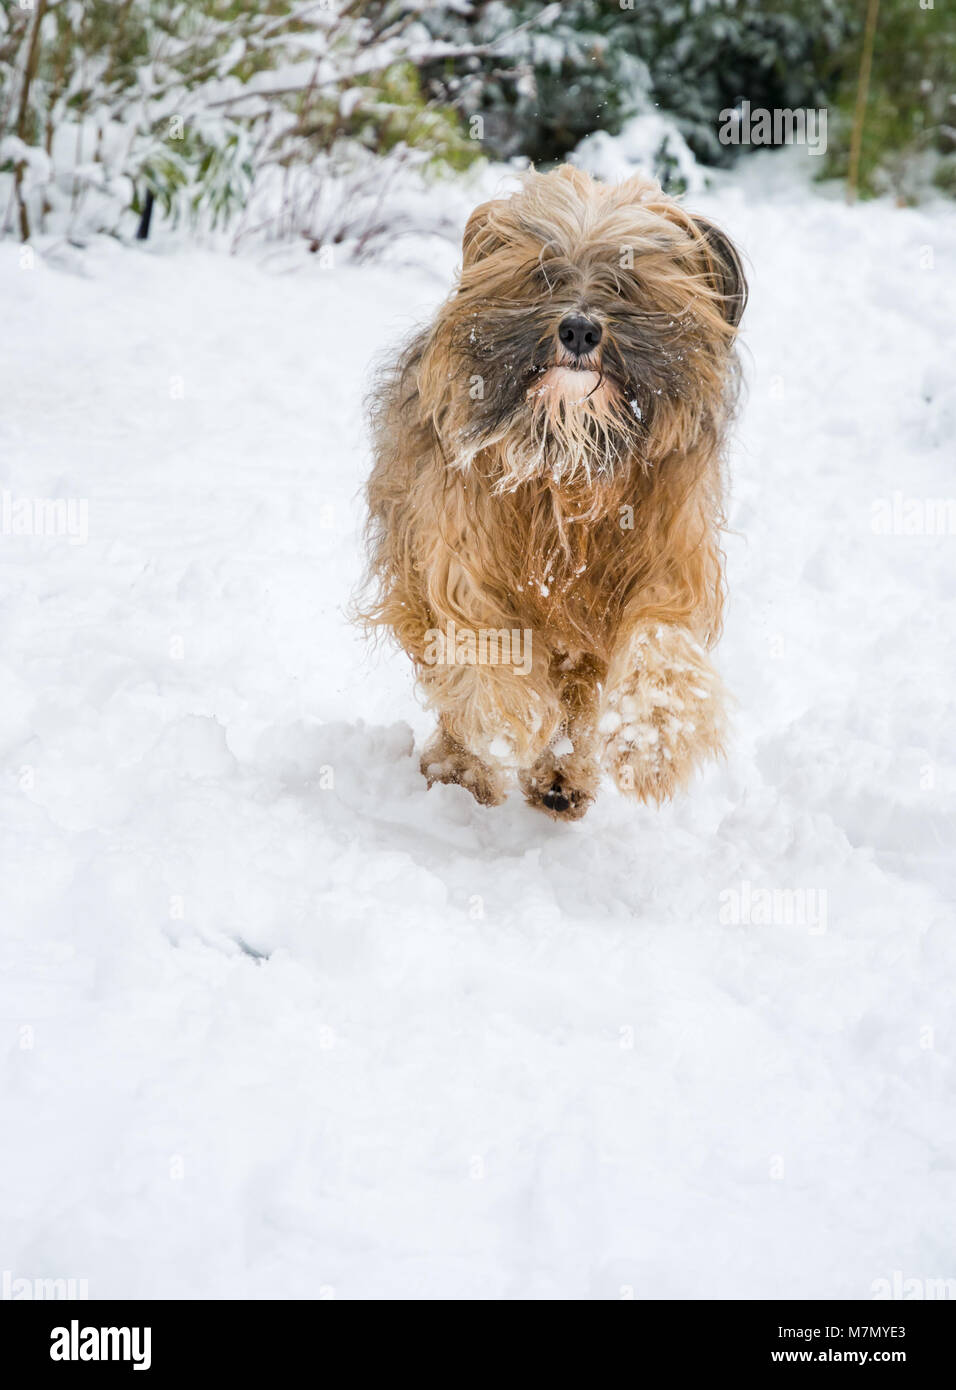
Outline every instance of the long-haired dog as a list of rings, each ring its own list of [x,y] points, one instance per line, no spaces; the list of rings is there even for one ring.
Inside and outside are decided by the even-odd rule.
[[[438,726],[421,759],[426,779],[464,785],[481,803],[499,803],[514,771],[529,802],[558,818],[579,818],[595,796],[602,767],[630,794],[659,803],[685,782],[700,758],[721,752],[723,721],[721,687],[706,653],[719,634],[722,606],[722,444],[736,396],[735,337],[747,294],[740,259],[726,236],[641,177],[607,187],[572,167],[527,176],[520,193],[479,206],[466,224],[459,281],[430,326],[418,334],[379,382],[373,398],[375,465],[368,485],[370,573],[374,588],[363,615],[370,624],[389,628],[413,661],[424,696],[438,714]]]

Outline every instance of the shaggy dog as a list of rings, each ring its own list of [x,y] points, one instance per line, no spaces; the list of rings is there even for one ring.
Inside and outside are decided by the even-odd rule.
[[[529,803],[560,819],[583,816],[606,769],[623,791],[658,804],[686,782],[699,759],[721,752],[723,721],[720,684],[706,653],[719,634],[722,605],[722,444],[736,395],[735,339],[747,292],[739,257],[725,236],[641,177],[607,187],[572,167],[527,176],[520,193],[479,206],[466,224],[459,282],[436,316],[381,378],[373,398],[375,465],[368,486],[371,595],[363,617],[390,630],[410,657],[439,725],[421,760],[427,780],[461,784],[481,803],[498,804],[514,771]]]

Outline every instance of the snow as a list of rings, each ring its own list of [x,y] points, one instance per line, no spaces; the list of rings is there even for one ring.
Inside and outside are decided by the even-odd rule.
[[[619,135],[612,136],[605,131],[596,131],[583,139],[573,154],[572,161],[596,177],[609,182],[621,180],[633,173],[635,168],[654,169],[664,157],[671,164],[681,187],[696,196],[706,187],[707,172],[696,160],[674,120],[670,117],[649,107],[628,120]]]
[[[739,177],[694,200],[744,246],[753,293],[743,328],[750,386],[732,458],[734,488],[727,547],[731,603],[719,666],[737,701],[732,755],[664,811],[633,806],[608,788],[584,822],[558,827],[515,798],[489,811],[457,787],[424,788],[416,758],[431,721],[415,702],[404,657],[367,648],[344,614],[361,568],[358,490],[368,466],[361,411],[370,360],[427,315],[450,283],[454,248],[421,264],[325,269],[304,252],[261,261],[165,242],[127,249],[104,238],[83,251],[52,243],[29,270],[16,247],[0,244],[3,487],[11,498],[87,502],[87,532],[3,533],[3,898],[0,950],[0,1264],[16,1277],[86,1277],[91,1297],[869,1297],[875,1279],[951,1277],[956,1187],[952,1020],[956,980],[953,910],[954,534],[873,526],[880,503],[951,497],[956,396],[943,349],[956,314],[956,230],[941,210],[844,205],[811,189],[782,157],[754,156]]]

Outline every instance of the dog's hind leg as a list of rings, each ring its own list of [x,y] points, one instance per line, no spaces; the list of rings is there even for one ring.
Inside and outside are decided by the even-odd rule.
[[[500,770],[493,767],[465,748],[449,734],[441,718],[437,728],[423,751],[420,767],[429,787],[436,782],[460,785],[470,792],[481,805],[498,805],[504,801],[504,779]]]
[[[504,799],[505,785],[512,771],[533,765],[552,742],[563,720],[559,694],[550,678],[546,653],[537,650],[534,658],[518,664],[455,662],[419,666],[419,683],[428,703],[440,713],[439,727],[422,756],[422,771],[430,784],[436,781],[456,783],[468,788],[480,803],[495,805]]]

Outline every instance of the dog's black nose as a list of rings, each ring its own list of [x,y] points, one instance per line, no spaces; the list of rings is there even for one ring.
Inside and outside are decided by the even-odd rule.
[[[563,347],[574,356],[587,356],[596,349],[602,338],[602,329],[600,325],[582,315],[569,315],[562,320],[558,329],[558,337]]]

